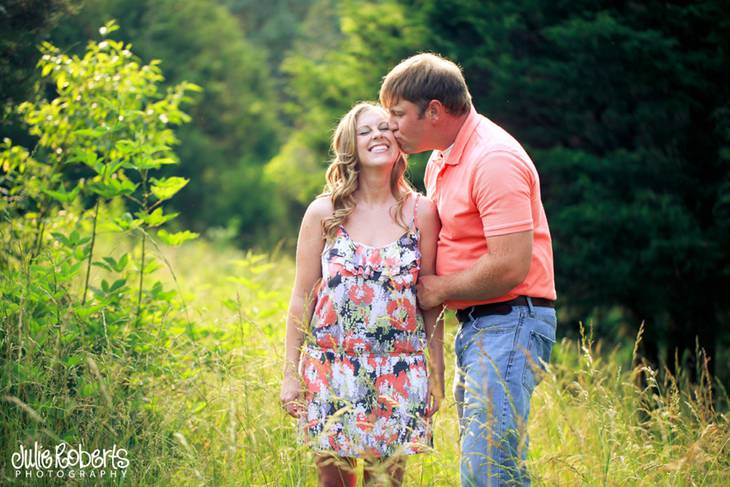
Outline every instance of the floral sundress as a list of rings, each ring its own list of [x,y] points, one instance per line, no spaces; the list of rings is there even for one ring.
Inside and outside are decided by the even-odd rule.
[[[306,412],[301,418],[300,427],[304,440],[316,451],[347,457],[382,457],[420,453],[432,445],[430,423],[424,418],[428,386],[425,352],[426,338],[423,319],[416,302],[416,284],[420,267],[419,232],[415,226],[417,199],[416,195],[413,218],[408,231],[395,241],[383,247],[371,247],[352,240],[343,226],[339,226],[335,239],[322,252],[322,277],[300,365],[305,386]]]

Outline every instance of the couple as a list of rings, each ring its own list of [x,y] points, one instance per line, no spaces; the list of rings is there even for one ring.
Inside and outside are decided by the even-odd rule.
[[[317,454],[319,485],[355,485],[356,457],[365,459],[365,484],[377,483],[379,471],[392,486],[402,484],[406,456],[431,448],[431,418],[444,399],[443,324],[440,314],[443,305],[456,310],[459,328],[455,341],[456,371],[454,390],[459,418],[462,486],[530,485],[524,465],[530,398],[539,377],[539,367],[548,362],[555,337],[556,318],[551,239],[540,196],[539,177],[532,162],[517,140],[475,110],[461,71],[454,63],[434,54],[419,54],[401,62],[385,77],[379,93],[382,106],[360,102],[342,118],[333,136],[334,158],[326,173],[328,191],[311,203],[303,217],[297,246],[296,277],[287,320],[285,369],[281,392],[282,407],[300,421],[301,434]],[[416,193],[405,179],[406,161],[403,154],[433,150],[425,172],[426,198]]]

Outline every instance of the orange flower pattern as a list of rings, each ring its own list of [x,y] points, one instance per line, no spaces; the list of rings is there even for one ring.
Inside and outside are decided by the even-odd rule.
[[[386,457],[398,454],[412,454],[421,452],[431,446],[431,428],[424,416],[428,388],[426,359],[424,353],[426,340],[422,316],[416,304],[415,288],[420,267],[419,230],[410,230],[393,243],[383,247],[370,247],[352,240],[344,227],[340,227],[333,243],[322,254],[323,282],[320,286],[307,340],[302,356],[301,370],[306,389],[307,409],[299,424],[303,438],[314,450],[347,457]]]

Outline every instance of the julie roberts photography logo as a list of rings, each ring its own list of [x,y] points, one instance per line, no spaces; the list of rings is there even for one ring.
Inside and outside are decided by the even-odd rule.
[[[63,441],[52,448],[47,448],[35,441],[32,447],[21,446],[12,454],[11,461],[15,478],[33,478],[42,479],[57,478],[78,479],[87,478],[96,479],[125,477],[129,462],[126,449],[118,448],[115,444],[109,449],[95,449],[89,452],[81,445],[74,446]]]

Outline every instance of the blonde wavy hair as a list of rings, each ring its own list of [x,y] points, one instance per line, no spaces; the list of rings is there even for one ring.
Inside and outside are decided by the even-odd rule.
[[[329,197],[333,205],[334,210],[332,215],[321,222],[325,239],[329,241],[334,239],[339,225],[344,224],[357,205],[353,195],[359,186],[360,162],[357,153],[356,131],[357,119],[364,112],[370,110],[380,111],[387,114],[383,106],[370,102],[359,102],[348,113],[343,116],[334,132],[331,145],[331,150],[334,155],[326,172],[326,184],[323,192],[319,197]],[[390,186],[392,193],[396,200],[393,217],[404,229],[408,231],[408,224],[404,221],[403,212],[403,206],[409,194],[415,190],[405,178],[407,163],[405,155],[401,152],[393,167],[390,179]]]

